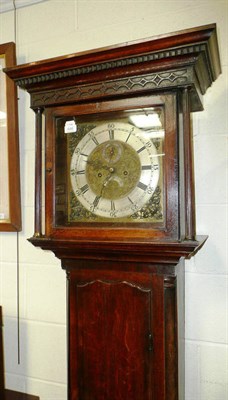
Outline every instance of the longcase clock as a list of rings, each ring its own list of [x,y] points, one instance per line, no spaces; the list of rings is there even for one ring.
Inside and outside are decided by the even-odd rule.
[[[36,123],[35,233],[30,240],[32,244],[54,252],[67,272],[69,302],[68,325],[69,338],[68,385],[68,400],[184,400],[184,266],[179,259],[190,257],[200,249],[207,237],[196,237],[192,142],[190,114],[203,109],[202,98],[207,89],[221,72],[216,32],[216,26],[212,24],[167,35],[18,66],[6,70],[7,75],[31,94],[31,106],[35,113]],[[44,164],[42,157],[42,146],[46,149]],[[45,180],[45,193],[42,193],[42,181]],[[45,213],[41,212],[45,197]],[[45,120],[45,136],[43,130]]]

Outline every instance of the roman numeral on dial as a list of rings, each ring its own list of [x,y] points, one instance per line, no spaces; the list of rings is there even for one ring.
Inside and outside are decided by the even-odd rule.
[[[89,135],[91,139],[95,144],[96,146],[100,144],[99,143],[96,137],[93,132],[90,132]]]
[[[144,192],[147,188],[147,185],[139,181],[137,185],[137,187],[143,190]]]
[[[101,197],[100,196],[96,196],[93,202],[94,207],[97,207]]]
[[[111,129],[109,131],[109,136],[110,140],[114,140],[114,131],[115,130]]]
[[[137,152],[138,154],[145,150],[146,148],[147,147],[143,146],[141,148],[137,150]]]
[[[80,188],[81,193],[83,193],[83,194],[87,192],[89,189],[89,188],[88,184],[85,184],[84,186]]]

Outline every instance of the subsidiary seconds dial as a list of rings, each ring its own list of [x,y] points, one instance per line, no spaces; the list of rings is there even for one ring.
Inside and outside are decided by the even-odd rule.
[[[159,175],[159,167],[158,156],[154,145],[151,140],[147,137],[148,133],[127,123],[114,122],[99,125],[84,136],[75,149],[72,157],[70,171],[72,188],[77,198],[84,207],[89,211],[100,217],[115,218],[128,217],[141,209],[149,200],[152,196],[158,183]]]

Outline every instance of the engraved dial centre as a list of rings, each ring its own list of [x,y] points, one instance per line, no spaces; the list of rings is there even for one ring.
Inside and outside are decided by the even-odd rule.
[[[120,199],[126,197],[136,186],[139,180],[141,172],[141,165],[139,157],[136,151],[128,144],[120,141],[107,141],[97,146],[89,155],[86,167],[86,175],[87,181],[90,187],[97,196],[100,196],[105,199],[112,200]]]

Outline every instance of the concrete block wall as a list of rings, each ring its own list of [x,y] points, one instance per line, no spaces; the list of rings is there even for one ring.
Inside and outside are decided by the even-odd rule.
[[[211,23],[217,23],[223,73],[208,91],[204,99],[205,112],[193,114],[195,158],[197,228],[198,234],[209,234],[209,240],[195,258],[186,263],[186,400],[228,400],[227,382],[228,348],[227,314],[228,278],[228,214],[227,210],[228,194],[228,53],[228,4],[226,0],[160,0],[48,0],[16,11],[16,31],[13,12],[0,13],[0,44],[16,40],[18,64],[43,59],[147,37]],[[6,375],[6,388],[39,395],[41,400],[66,400],[66,293],[65,274],[61,269],[60,263],[52,254],[33,247],[26,239],[33,235],[34,163],[34,114],[29,108],[29,96],[19,89],[19,112],[22,200],[23,229],[18,238],[19,242],[20,354],[20,364],[18,364],[17,305],[17,235],[13,233],[0,233],[0,303],[3,307]]]

